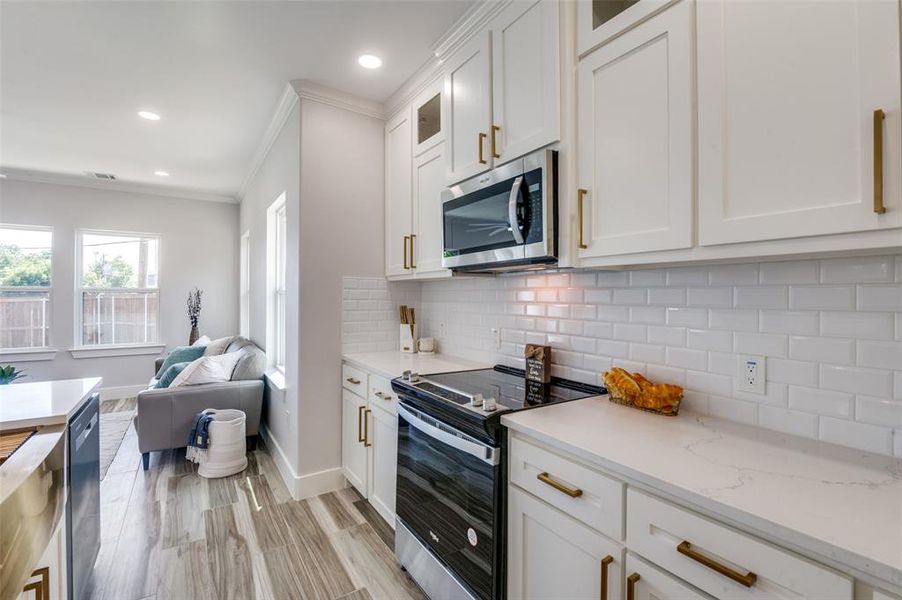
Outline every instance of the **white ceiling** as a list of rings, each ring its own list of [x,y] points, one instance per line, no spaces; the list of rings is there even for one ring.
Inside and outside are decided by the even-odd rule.
[[[288,80],[306,79],[371,100],[383,101],[429,58],[429,47],[473,4],[470,0],[342,1],[233,1],[42,2],[0,1],[0,166],[58,173],[109,172],[122,181],[165,185],[230,195],[237,192]],[[362,53],[377,54],[385,65],[374,72],[361,68],[355,60]],[[161,113],[162,121],[148,122],[135,116],[142,109]],[[159,169],[171,173],[165,181],[152,173]]]

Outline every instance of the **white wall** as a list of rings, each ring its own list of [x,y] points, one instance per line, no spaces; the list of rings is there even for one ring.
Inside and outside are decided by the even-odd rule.
[[[51,345],[59,350],[54,360],[20,363],[31,379],[40,380],[92,376],[104,377],[104,388],[146,384],[153,372],[153,355],[73,359],[68,351],[75,345],[75,233],[78,228],[145,232],[161,235],[160,258],[161,341],[170,348],[187,343],[190,326],[185,311],[185,300],[190,289],[196,286],[205,291],[199,329],[212,338],[236,333],[238,325],[237,295],[238,209],[236,205],[89,188],[3,179],[0,183],[0,223],[53,226],[52,324]]]
[[[384,274],[383,228],[384,203],[384,121],[313,101],[301,99],[301,133],[300,342],[299,346],[300,368],[299,392],[300,398],[299,459],[301,476],[310,478],[309,491],[317,490],[317,473],[338,475],[341,463],[341,397],[340,393],[342,276],[380,276]]]
[[[296,103],[251,183],[240,205],[240,224],[235,238],[249,230],[250,323],[248,336],[262,348],[266,347],[266,307],[267,303],[266,268],[267,208],[285,191],[286,197],[288,263],[286,316],[288,335],[286,339],[286,388],[284,392],[268,385],[263,417],[269,441],[283,474],[289,479],[297,476],[298,468],[298,362],[290,359],[297,356],[297,336],[289,333],[298,331],[298,242],[300,211],[299,196],[300,144],[300,110]]]

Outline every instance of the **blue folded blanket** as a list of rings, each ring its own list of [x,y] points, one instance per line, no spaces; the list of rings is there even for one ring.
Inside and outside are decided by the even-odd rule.
[[[188,435],[187,446],[204,449],[208,448],[209,440],[209,425],[214,419],[214,415],[202,412],[195,415],[192,427]]]

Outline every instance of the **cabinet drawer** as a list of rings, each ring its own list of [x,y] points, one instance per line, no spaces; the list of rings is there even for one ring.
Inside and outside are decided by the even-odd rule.
[[[518,438],[513,437],[510,446],[510,478],[511,482],[548,502],[565,513],[616,540],[623,539],[623,522],[624,484],[589,468]]]
[[[367,399],[367,381],[368,377],[366,372],[348,364],[342,364],[342,386],[352,392],[364,399]]]
[[[627,492],[627,545],[634,551],[693,585],[718,598],[794,598],[851,600],[852,596],[852,580],[830,569],[697,514],[657,499],[631,488]]]
[[[397,411],[398,395],[392,391],[390,380],[377,375],[369,375],[369,393],[368,397],[371,407],[376,407],[386,411],[393,415],[397,415]]]
[[[624,587],[631,593],[628,597],[634,600],[656,600],[661,598],[687,600],[711,600],[709,596],[636,556],[627,552],[625,564],[625,574]]]

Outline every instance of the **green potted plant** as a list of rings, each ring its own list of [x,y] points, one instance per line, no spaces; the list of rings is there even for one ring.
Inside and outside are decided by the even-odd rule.
[[[0,385],[4,385],[9,384],[25,376],[24,372],[11,365],[8,365],[0,367]]]

